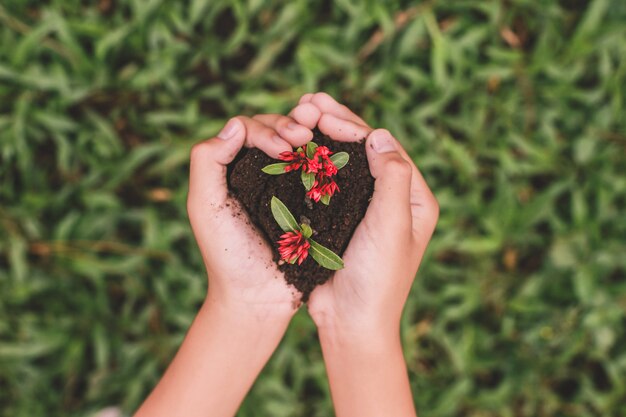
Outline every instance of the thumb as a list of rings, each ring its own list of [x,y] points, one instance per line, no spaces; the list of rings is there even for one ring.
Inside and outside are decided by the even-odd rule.
[[[191,151],[190,162],[190,176],[188,202],[188,208],[193,209],[196,204],[200,204],[206,208],[207,204],[217,206],[225,202],[228,190],[226,178],[227,166],[235,157],[244,145],[246,130],[244,125],[238,118],[231,118],[217,136],[194,145]]]
[[[369,134],[366,143],[366,152],[371,173],[375,179],[373,196],[365,217],[369,227],[373,228],[383,234],[398,235],[398,233],[410,232],[412,223],[411,218],[410,193],[412,168],[410,163],[400,153],[401,146],[393,136],[386,129],[376,129]]]

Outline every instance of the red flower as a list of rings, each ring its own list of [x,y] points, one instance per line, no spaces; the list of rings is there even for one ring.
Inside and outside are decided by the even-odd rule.
[[[286,162],[290,162],[292,163],[285,168],[285,172],[289,172],[293,170],[297,170],[301,168],[308,173],[317,173],[321,168],[322,170],[322,165],[315,154],[313,158],[308,158],[306,155],[306,144],[303,150],[291,152],[287,151],[283,152],[279,154],[279,159]]]
[[[317,172],[321,172],[324,176],[330,177],[336,175],[338,171],[336,167],[330,158],[333,153],[328,147],[324,146],[318,146],[313,159],[319,162],[320,168]]]
[[[307,163],[307,159],[304,151],[298,152],[296,151],[294,152],[285,151],[279,154],[279,159],[286,162],[290,162],[292,163],[285,168],[285,172],[289,172],[293,170],[297,170]]]
[[[318,175],[314,183],[312,188],[308,191],[306,195],[310,198],[316,202],[318,202],[323,196],[327,195],[331,197],[333,196],[335,192],[340,192],[339,188],[336,182],[328,177],[322,175]]]
[[[328,147],[324,146],[318,146],[316,149],[316,154],[319,156],[329,156],[333,154],[333,153]]]
[[[315,180],[312,188],[305,194],[317,203],[325,196],[331,197],[340,190],[336,182],[331,178],[338,174],[338,169],[329,156],[334,153],[326,146],[317,146],[312,158],[308,158],[306,153],[308,144],[301,148],[293,152],[288,151],[280,153],[279,159],[289,163],[284,169],[284,172],[288,172],[301,169],[305,172],[311,174],[315,174]]]
[[[338,170],[334,164],[329,158],[328,161],[323,163],[323,174],[328,177],[332,177],[338,173]]]
[[[307,159],[307,162],[305,168],[304,168],[306,172],[311,173],[318,173],[319,170],[322,169],[322,164],[315,157],[312,159]]]
[[[310,244],[300,231],[294,231],[292,232],[287,232],[280,236],[281,239],[277,242],[279,245],[279,253],[284,261],[292,263],[297,260],[299,266],[307,257]]]
[[[336,175],[338,171],[336,167],[329,156],[334,153],[325,146],[320,146],[316,148],[313,158],[308,158],[306,155],[306,144],[303,149],[304,150],[291,152],[286,151],[279,154],[279,159],[290,164],[284,168],[285,172],[301,169],[308,173],[320,174],[329,177]]]

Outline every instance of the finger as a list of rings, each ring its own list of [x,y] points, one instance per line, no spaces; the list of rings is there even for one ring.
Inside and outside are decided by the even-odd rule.
[[[296,122],[293,118],[277,114],[263,114],[253,116],[253,119],[259,121],[268,127],[273,129],[285,140],[293,147],[298,147],[303,145],[311,140],[313,136],[313,132],[307,127]]]
[[[411,184],[410,199],[412,218],[413,233],[417,240],[425,245],[429,240],[433,233],[439,216],[439,206],[437,201],[421,173],[412,159],[403,147],[398,142],[398,150],[405,160],[409,162],[411,166]]]
[[[286,151],[291,151],[292,149],[291,145],[278,135],[276,131],[257,120],[244,116],[237,116],[236,118],[245,126],[246,136],[245,147],[255,147],[266,153],[270,157],[277,159],[280,153]]]
[[[332,97],[326,93],[322,92],[319,92],[314,94],[310,101],[310,102],[319,108],[322,113],[327,113],[363,126],[368,126],[366,122],[354,113],[347,107],[339,103]]]
[[[205,206],[218,206],[224,203],[227,197],[226,166],[233,160],[244,144],[246,133],[245,125],[236,118],[232,118],[224,127],[217,136],[194,145],[191,151],[190,162],[190,177],[188,203],[190,215],[194,212],[198,204]]]
[[[314,95],[313,93],[306,93],[300,98],[299,103],[300,104],[306,103],[310,102]]]
[[[337,117],[331,114],[325,113],[321,117],[318,123],[318,127],[322,133],[326,134],[336,141],[349,142],[358,142],[366,138],[372,130],[371,128]]]
[[[404,158],[399,151],[400,145],[386,129],[376,129],[367,137],[366,149],[369,166],[373,177],[375,178],[374,191],[371,202],[364,219],[370,228],[376,228],[376,233],[389,239],[395,239],[399,236],[411,236],[410,231],[412,226],[410,205],[411,165]]]
[[[434,231],[439,215],[439,205],[436,198],[430,189],[419,170],[411,160],[412,171],[411,188],[410,196],[413,233],[417,240],[425,245],[430,239]]]
[[[307,127],[307,128],[312,129],[317,125],[320,118],[322,114],[319,108],[313,104],[305,102],[297,105],[289,114],[296,122]]]

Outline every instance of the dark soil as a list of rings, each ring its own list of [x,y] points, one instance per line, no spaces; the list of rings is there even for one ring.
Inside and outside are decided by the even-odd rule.
[[[276,196],[285,204],[300,223],[304,222],[308,219],[314,232],[312,238],[341,256],[345,250],[356,228],[365,214],[373,192],[374,180],[370,173],[366,155],[364,141],[351,143],[337,142],[322,134],[316,128],[313,141],[320,145],[325,145],[333,152],[348,151],[350,158],[348,164],[339,171],[335,179],[340,189],[332,198],[328,206],[310,201],[305,196],[306,191],[300,180],[300,171],[292,172],[280,175],[268,175],[261,171],[264,166],[281,161],[274,160],[258,149],[244,149],[229,166],[228,183],[231,194],[243,204],[252,222],[258,227],[273,249],[276,263],[280,260],[276,242],[283,233],[271,214],[270,203],[272,196]],[[283,264],[278,267],[285,273],[286,281],[302,293],[302,301],[306,303],[312,290],[329,279],[334,272],[318,265],[309,255],[302,265]]]

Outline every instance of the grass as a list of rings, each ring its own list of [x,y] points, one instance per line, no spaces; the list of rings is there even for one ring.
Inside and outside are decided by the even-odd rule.
[[[118,406],[130,414],[154,385],[180,343],[206,291],[202,263],[185,216],[188,152],[194,142],[213,135],[231,115],[287,111],[304,92],[325,90],[363,115],[372,125],[388,127],[407,148],[438,197],[441,207],[441,220],[407,305],[402,327],[407,360],[419,416],[620,416],[626,414],[626,215],[626,3],[620,0],[342,1],[217,1],[167,2],[162,0],[81,2],[76,0],[7,1],[0,8],[0,414],[8,416],[62,415],[89,416],[106,406]],[[244,403],[238,416],[332,416],[328,385],[313,324],[304,311],[297,315],[282,343]]]

